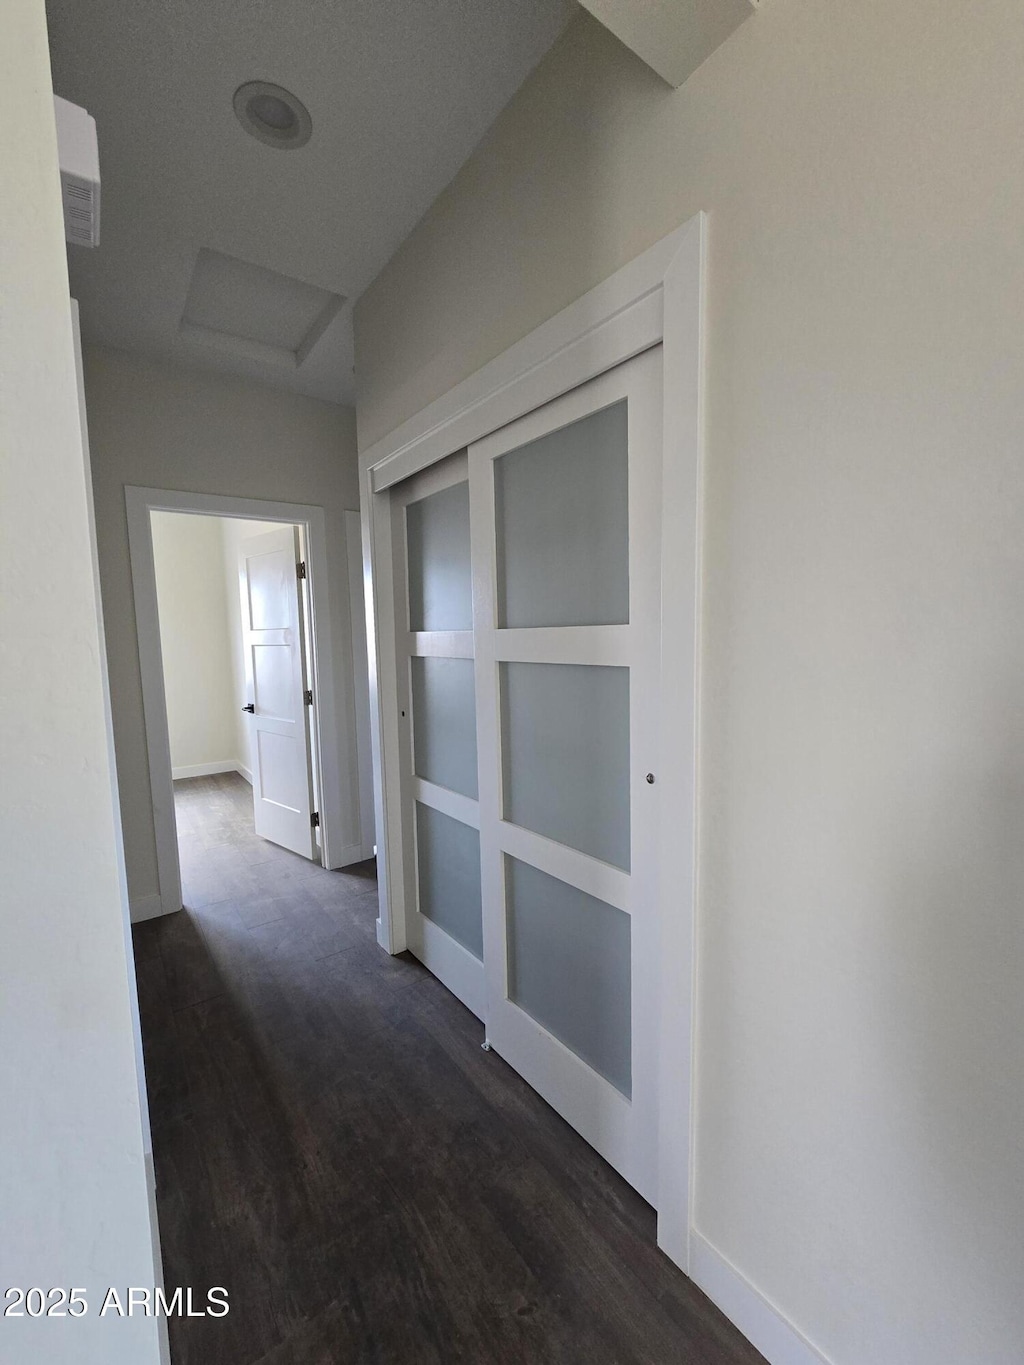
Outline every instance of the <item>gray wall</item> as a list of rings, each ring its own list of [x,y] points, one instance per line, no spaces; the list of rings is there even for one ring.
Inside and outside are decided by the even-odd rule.
[[[704,505],[696,1171],[697,1229],[837,1365],[987,1365],[1019,1358],[1024,1337],[1024,1075],[1020,1040],[1024,1034],[1024,693],[1024,346],[1024,181],[1020,167],[1024,103],[1024,20],[1018,0],[939,6],[920,0],[768,0],[679,91],[671,91],[592,20],[579,17],[356,308],[360,443],[377,439],[700,209],[709,211],[707,458]]]
[[[0,253],[0,690],[0,1132],[0,1287],[83,1287],[91,1310],[79,1320],[7,1318],[0,1322],[1,1365],[157,1365],[158,1335],[155,1319],[98,1317],[107,1286],[154,1285],[155,1270],[142,1111],[133,1037],[134,989],[127,940],[127,907],[119,845],[113,765],[107,723],[97,589],[89,525],[88,484],[79,411],[43,0],[5,0],[0,47],[0,126],[21,131],[5,141],[2,246]]]
[[[155,838],[147,756],[124,495],[125,484],[323,506],[326,512],[329,584],[340,724],[347,726],[352,756],[357,754],[356,726],[369,726],[365,697],[356,694],[343,510],[359,508],[353,410],[265,387],[251,381],[175,368],[108,349],[86,348],[86,387],[102,587],[129,886],[134,915],[150,913],[158,889]],[[356,761],[349,768],[350,843],[360,843],[360,791]],[[365,649],[359,627],[356,648]]]

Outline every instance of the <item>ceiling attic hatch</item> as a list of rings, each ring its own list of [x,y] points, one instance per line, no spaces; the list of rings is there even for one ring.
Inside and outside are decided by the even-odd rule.
[[[343,296],[277,272],[204,247],[197,256],[178,333],[182,338],[219,348],[258,361],[294,369],[302,365],[346,301]]]

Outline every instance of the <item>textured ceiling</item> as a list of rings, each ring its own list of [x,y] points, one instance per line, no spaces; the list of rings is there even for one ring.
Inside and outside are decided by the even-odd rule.
[[[69,247],[71,282],[88,340],[258,379],[330,401],[351,402],[353,395],[351,306],[469,154],[488,126],[563,28],[574,7],[570,0],[166,0],[47,0],[55,92],[87,108],[97,121],[101,164],[101,247]],[[198,253],[203,247],[314,285],[348,300],[301,365],[282,365],[244,348],[213,346],[178,331]],[[297,93],[313,115],[313,138],[304,148],[285,152],[265,146],[244,133],[231,109],[234,90],[250,78],[272,81]]]

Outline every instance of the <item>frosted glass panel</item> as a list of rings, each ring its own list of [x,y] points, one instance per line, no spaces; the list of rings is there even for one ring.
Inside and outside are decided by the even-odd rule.
[[[422,913],[482,961],[482,920],[479,834],[476,830],[430,807],[416,803],[418,866],[419,908]]]
[[[508,997],[627,1096],[631,1095],[631,926],[628,914],[514,858],[506,858],[507,894]]]
[[[409,504],[406,513],[410,619],[410,629],[414,631],[473,630],[471,579],[469,501],[468,483],[464,482]]]
[[[412,682],[415,773],[429,781],[476,799],[478,794],[474,673],[473,660],[414,656],[412,660]]]
[[[625,400],[506,454],[495,461],[496,526],[498,561],[498,627],[529,627],[626,623],[628,619],[628,465],[627,406]]]
[[[627,870],[630,862],[629,728],[629,670],[623,667],[503,662],[500,666],[504,819]]]

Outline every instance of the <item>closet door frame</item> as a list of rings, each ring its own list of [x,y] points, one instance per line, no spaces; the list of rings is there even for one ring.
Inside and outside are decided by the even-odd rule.
[[[663,701],[657,718],[661,841],[664,867],[658,917],[660,926],[657,1198],[659,1247],[687,1272],[696,1240],[691,1217],[695,959],[696,821],[700,528],[703,439],[703,331],[706,221],[702,212],[361,454],[360,469],[380,907],[377,938],[386,952],[399,953],[407,947],[406,850],[413,835],[403,797],[399,638],[394,577],[393,486],[653,346],[663,346],[662,581],[661,666]]]

